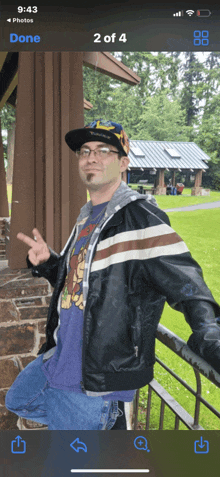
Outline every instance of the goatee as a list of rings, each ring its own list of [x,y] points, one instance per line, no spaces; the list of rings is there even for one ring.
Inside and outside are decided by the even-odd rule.
[[[88,174],[87,175],[87,181],[90,182],[92,178],[94,175],[95,174],[90,173]]]

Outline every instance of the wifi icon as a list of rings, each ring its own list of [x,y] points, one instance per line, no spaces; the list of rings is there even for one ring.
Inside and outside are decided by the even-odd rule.
[[[195,13],[194,12],[193,10],[187,10],[186,13],[187,14],[190,16],[191,16]]]

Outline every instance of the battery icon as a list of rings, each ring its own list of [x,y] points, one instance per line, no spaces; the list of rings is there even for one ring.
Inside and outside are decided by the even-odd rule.
[[[196,15],[199,17],[204,17],[202,18],[206,17],[208,17],[212,14],[211,13],[208,9],[200,9],[202,10],[197,10]]]

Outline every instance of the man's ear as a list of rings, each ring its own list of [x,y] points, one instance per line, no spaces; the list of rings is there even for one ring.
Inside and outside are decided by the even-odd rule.
[[[122,156],[120,160],[121,172],[123,172],[127,169],[130,162],[129,158],[126,156]]]

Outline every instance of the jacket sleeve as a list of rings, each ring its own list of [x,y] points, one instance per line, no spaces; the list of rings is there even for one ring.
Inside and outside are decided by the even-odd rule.
[[[52,286],[54,288],[57,278],[60,256],[49,247],[50,252],[50,256],[48,260],[40,265],[36,266],[33,266],[28,257],[27,255],[26,259],[28,267],[32,269],[32,275],[35,277],[43,277],[47,279]]]
[[[208,363],[220,374],[220,327],[218,323],[220,320],[220,308],[206,284],[203,278],[202,270],[198,263],[193,259],[186,245],[170,226],[170,234],[165,235],[160,242],[162,245],[158,247],[158,237],[151,243],[154,257],[145,261],[152,285],[164,296],[171,307],[183,313],[192,330],[192,334],[188,340],[188,344],[191,349]]]

